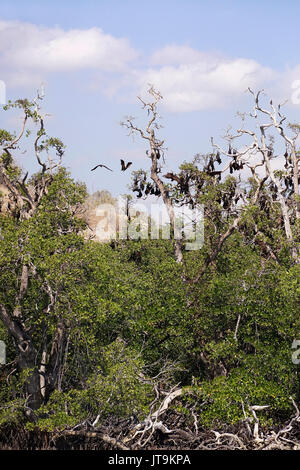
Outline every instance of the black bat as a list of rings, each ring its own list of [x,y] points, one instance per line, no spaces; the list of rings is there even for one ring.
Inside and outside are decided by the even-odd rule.
[[[119,160],[121,161],[121,171],[126,171],[132,163],[133,162],[128,162],[126,165],[123,159]]]
[[[110,168],[103,164],[99,164],[97,165],[93,168],[90,170],[93,171],[95,170],[99,167],[103,167],[107,169],[107,170],[114,171],[110,169]]]
[[[164,178],[171,179],[173,182],[174,180],[177,181],[179,184],[181,181],[181,180],[179,176],[173,173],[168,173],[162,176],[166,177]]]

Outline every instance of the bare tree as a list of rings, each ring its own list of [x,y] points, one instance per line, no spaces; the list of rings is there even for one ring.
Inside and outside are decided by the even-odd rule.
[[[299,247],[292,228],[294,219],[299,220],[299,157],[296,150],[296,141],[300,132],[299,125],[289,125],[284,128],[285,117],[282,113],[280,103],[276,109],[271,99],[269,103],[269,109],[264,108],[261,102],[262,90],[255,93],[249,88],[254,100],[253,112],[242,115],[242,127],[237,130],[235,134],[231,134],[228,130],[225,138],[228,144],[228,150],[220,147],[212,141],[213,148],[225,156],[230,157],[230,162],[222,171],[238,169],[245,167],[249,168],[257,186],[256,194],[252,203],[258,202],[259,193],[268,182],[274,195],[274,200],[279,202],[281,212],[284,224],[285,235],[290,247],[292,257],[295,263],[299,263]],[[285,152],[281,154],[276,152],[274,143],[275,139],[273,135],[266,133],[273,129],[282,137],[285,147]],[[280,160],[285,159],[284,169],[277,171],[272,163],[275,159]],[[245,129],[245,122],[247,116],[254,121],[257,130]],[[241,144],[238,149],[239,143],[245,136],[251,139],[249,144]],[[294,132],[292,137],[287,135],[288,127]],[[268,122],[261,122],[264,117],[268,117]]]
[[[163,156],[163,150],[164,140],[160,140],[156,135],[156,131],[162,127],[159,123],[159,117],[157,107],[163,96],[151,86],[148,92],[153,99],[152,101],[146,101],[139,97],[143,107],[147,112],[149,119],[145,131],[134,125],[134,117],[128,117],[124,122],[120,123],[129,130],[131,134],[137,133],[145,140],[147,141],[150,149],[151,167],[151,178],[159,190],[167,209],[170,221],[171,227],[175,228],[175,213],[171,198],[166,187],[159,174],[161,169],[159,161]],[[181,241],[175,238],[174,241],[175,258],[178,263],[182,263],[183,257]]]
[[[266,110],[261,107],[259,100],[260,92],[256,95],[250,90],[255,99],[254,112],[249,114],[259,129],[259,135],[254,131],[243,128],[246,114],[239,113],[242,118],[242,127],[233,134],[228,130],[224,138],[228,146],[228,150],[216,144],[212,138],[213,153],[203,156],[201,163],[198,154],[191,165],[183,166],[179,174],[171,173],[161,174],[164,161],[164,140],[157,138],[157,131],[162,127],[159,122],[158,106],[163,96],[151,86],[148,92],[152,99],[147,101],[139,97],[143,107],[147,112],[149,119],[144,129],[135,125],[134,118],[130,116],[121,124],[129,130],[129,134],[137,134],[148,143],[150,150],[146,152],[151,161],[151,178],[158,191],[151,190],[150,194],[161,195],[168,212],[171,225],[175,225],[175,217],[174,208],[176,204],[191,204],[193,208],[199,203],[200,197],[207,184],[216,185],[225,175],[237,174],[241,180],[241,174],[244,168],[250,170],[255,186],[255,191],[243,191],[238,183],[232,184],[227,193],[223,191],[220,201],[221,209],[220,216],[223,221],[223,229],[215,227],[216,236],[210,251],[196,277],[190,279],[187,274],[183,277],[186,282],[197,283],[212,263],[216,260],[226,241],[236,229],[241,230],[240,225],[248,206],[257,205],[266,186],[271,183],[281,208],[286,238],[291,247],[292,256],[295,262],[300,261],[292,228],[293,218],[299,219],[299,180],[298,169],[299,159],[296,149],[296,140],[300,131],[298,126],[294,125],[289,127],[293,130],[294,135],[289,137],[283,127],[284,118],[279,104],[277,112],[271,100],[271,110]],[[273,127],[284,140],[286,147],[284,155],[286,159],[285,171],[279,173],[272,167],[272,161],[275,157],[272,137],[267,143],[266,130]],[[143,173],[143,181],[139,186],[137,175],[132,189],[139,193],[138,197],[142,197],[145,188],[145,195],[149,194],[150,188]],[[267,242],[257,237],[257,242],[268,256],[278,261],[277,254]],[[181,241],[173,239],[176,262],[183,263],[183,245]],[[259,114],[267,116],[271,122],[262,123],[258,121]],[[286,198],[287,188],[284,184],[289,186],[292,197]],[[212,220],[209,208],[205,208],[205,215]],[[222,158],[228,159],[226,165],[221,168]],[[243,143],[246,137],[251,139],[250,143]],[[255,223],[256,236],[260,233]],[[200,162],[203,168],[198,167]]]

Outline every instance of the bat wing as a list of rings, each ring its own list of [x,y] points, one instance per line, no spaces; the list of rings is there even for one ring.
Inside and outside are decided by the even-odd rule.
[[[105,165],[101,164],[96,165],[93,169],[92,167],[91,171],[93,171],[95,170],[99,167],[103,167],[111,171],[112,171],[110,168]]]
[[[110,171],[114,171],[112,170],[108,167],[105,165],[100,165],[103,167],[109,170]]]

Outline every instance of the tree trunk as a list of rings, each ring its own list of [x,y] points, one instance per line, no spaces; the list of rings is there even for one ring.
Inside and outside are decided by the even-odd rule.
[[[37,357],[37,353],[32,343],[30,342],[24,342],[18,345],[20,352],[19,356],[17,360],[17,367],[20,372],[27,370],[29,370],[29,374],[25,384],[26,402],[26,414],[29,418],[33,418],[34,414],[34,411],[38,409],[42,405],[43,401],[43,397],[41,393],[40,384],[40,376],[38,368],[36,362]]]
[[[20,373],[29,368],[29,374],[26,382],[25,389],[26,403],[28,414],[32,418],[33,411],[40,407],[43,401],[43,400],[40,388],[40,379],[37,364],[37,352],[30,336],[19,318],[15,318],[10,315],[2,304],[0,304],[0,317],[10,336],[14,337],[18,350],[17,367]]]

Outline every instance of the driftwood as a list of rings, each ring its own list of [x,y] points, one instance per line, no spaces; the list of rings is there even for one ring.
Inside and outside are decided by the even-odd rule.
[[[178,385],[165,392],[153,382],[156,397],[150,405],[147,417],[140,422],[137,417],[121,418],[112,417],[104,419],[100,414],[85,420],[72,428],[49,432],[36,429],[32,431],[27,431],[21,427],[8,426],[0,428],[0,449],[16,449],[20,450],[45,449],[62,449],[87,450],[91,449],[104,450],[152,450],[156,449],[167,450],[300,450],[300,414],[299,409],[294,399],[290,397],[295,411],[293,416],[279,429],[271,429],[261,425],[260,418],[269,405],[242,405],[244,417],[239,423],[229,426],[221,426],[216,429],[209,430],[201,427],[201,411],[196,410],[194,399],[185,404],[185,408],[189,410],[189,417],[176,409],[174,405],[177,401],[182,401],[185,394],[193,395],[193,389],[186,387],[181,389]]]
[[[133,450],[152,449],[233,450],[300,450],[300,415],[299,410],[294,400],[290,398],[295,409],[295,414],[285,426],[276,432],[272,430],[260,430],[260,424],[258,414],[268,407],[268,405],[262,406],[255,405],[248,407],[252,416],[248,417],[243,407],[245,418],[234,428],[228,426],[228,430],[203,430],[199,432],[198,421],[196,414],[192,413],[194,417],[194,429],[189,429],[186,424],[181,422],[185,419],[178,413],[171,410],[170,405],[184,393],[183,389],[175,388],[168,393],[164,392],[164,398],[159,402],[159,392],[157,398],[152,405],[152,410],[144,421],[133,424],[126,420],[118,426],[108,426],[105,433],[104,428],[91,430],[66,430],[56,436],[71,437],[75,436],[90,440],[101,441],[111,449]]]

